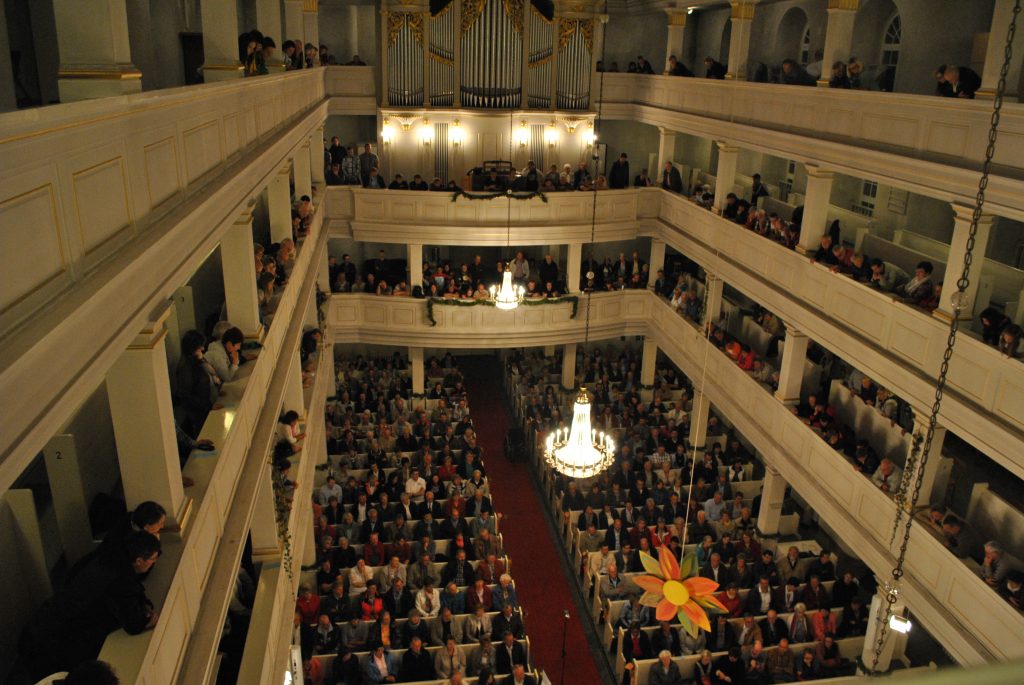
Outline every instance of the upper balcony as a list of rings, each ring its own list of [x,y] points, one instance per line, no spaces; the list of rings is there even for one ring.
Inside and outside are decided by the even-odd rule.
[[[991,100],[965,100],[880,92],[787,86],[736,81],[613,73],[604,75],[601,111],[604,118],[633,120],[768,152],[789,159],[820,164],[854,176],[884,179],[892,185],[942,199],[972,201],[977,184],[977,174],[986,150],[992,109]],[[1017,220],[1024,216],[1019,200],[1024,171],[1024,104],[1004,102],[989,198],[997,213]]]

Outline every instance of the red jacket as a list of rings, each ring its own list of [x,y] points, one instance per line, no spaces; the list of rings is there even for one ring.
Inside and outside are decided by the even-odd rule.
[[[307,597],[300,596],[296,601],[296,611],[298,611],[304,624],[314,624],[318,622],[320,599],[315,593]]]
[[[471,614],[475,612],[477,606],[483,606],[486,611],[491,611],[493,606],[492,595],[492,590],[485,585],[483,588],[482,599],[478,597],[475,587],[470,587],[465,591],[466,603],[466,609],[467,613]]]

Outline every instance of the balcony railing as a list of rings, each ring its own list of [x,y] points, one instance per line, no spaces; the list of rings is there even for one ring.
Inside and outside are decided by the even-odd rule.
[[[934,378],[939,369],[948,333],[947,324],[923,311],[893,301],[892,297],[839,275],[797,253],[702,208],[679,195],[664,193],[661,203],[662,239],[783,319],[891,388],[897,395],[922,407],[931,405],[934,393]],[[1024,473],[1024,363],[1004,357],[997,350],[966,333],[961,333],[950,366],[949,384],[940,421],[1020,477]]]

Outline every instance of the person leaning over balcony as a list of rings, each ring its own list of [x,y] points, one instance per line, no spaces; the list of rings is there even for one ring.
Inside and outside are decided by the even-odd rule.
[[[219,340],[210,343],[205,354],[206,360],[214,369],[222,383],[232,380],[235,376],[239,367],[241,346],[244,341],[244,335],[238,327],[231,327],[225,331]]]
[[[870,264],[871,276],[869,285],[884,292],[892,293],[896,291],[909,281],[909,275],[902,269],[894,264],[876,258],[872,260]]]
[[[344,183],[340,164],[333,161],[325,175],[325,181],[328,186],[334,186],[343,185]]]
[[[954,97],[970,99],[974,99],[976,91],[981,87],[981,77],[973,70],[968,67],[962,66],[948,66],[945,71],[943,77],[945,82],[949,87],[948,91],[944,94],[948,97]]]
[[[645,168],[643,168],[640,174],[635,177],[633,184],[636,187],[649,187],[653,185],[653,182],[648,174],[648,170]]]
[[[1020,340],[1022,336],[1022,331],[1021,327],[1015,324],[1010,324],[1003,329],[999,336],[998,349],[1000,353],[1010,358],[1014,358],[1018,356],[1018,351]]]
[[[653,74],[655,73],[650,63],[642,56],[638,56],[636,64],[637,67],[636,72],[642,74]]]
[[[706,69],[705,77],[709,79],[717,79],[721,80],[725,79],[727,71],[726,66],[713,59],[711,56],[707,56],[704,60],[705,69]]]
[[[943,544],[956,556],[962,559],[975,557],[980,546],[974,533],[964,527],[964,522],[955,515],[949,514],[943,520],[942,527],[945,538]]]
[[[392,182],[387,186],[389,190],[408,190],[409,188],[408,184],[403,178],[401,174],[396,174]]]
[[[667,75],[674,76],[693,77],[694,73],[681,62],[677,60],[676,55],[669,56]]]
[[[984,543],[984,557],[979,572],[980,577],[991,587],[997,587],[1002,583],[1010,569],[1004,558],[1004,553],[1000,544],[993,540]]]
[[[872,478],[872,482],[884,492],[890,494],[894,494],[898,491],[902,475],[902,470],[898,468],[891,459],[885,458],[881,460],[879,467]]]
[[[19,647],[31,676],[36,680],[56,671],[68,670],[84,660],[96,658],[108,634],[121,628],[130,635],[136,635],[156,626],[158,616],[140,578],[152,568],[161,553],[161,541],[147,532],[135,531],[125,541],[120,554],[108,556],[96,551],[85,557],[74,567],[65,585],[41,605],[29,619],[20,637]]]

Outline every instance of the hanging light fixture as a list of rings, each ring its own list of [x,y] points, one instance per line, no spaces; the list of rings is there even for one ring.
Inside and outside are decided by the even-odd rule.
[[[491,302],[498,309],[508,311],[517,309],[525,297],[525,289],[521,286],[513,284],[510,262],[506,261],[500,286],[492,285],[489,289]],[[512,191],[510,187],[506,192],[506,200],[508,204],[506,235],[506,248],[510,248],[511,213]],[[513,113],[510,109],[509,150],[510,164],[512,156],[513,122]]]
[[[545,461],[556,471],[573,478],[589,478],[597,475],[611,466],[615,459],[615,443],[611,436],[592,428],[590,399],[585,386],[580,386],[575,402],[572,423],[569,429],[560,428],[547,436],[544,453]],[[588,290],[585,328],[584,349],[589,341],[589,329],[592,291]],[[593,194],[591,246],[595,240],[596,226],[597,190]],[[604,76],[602,72],[600,79],[597,116],[594,126],[600,119],[601,100]],[[594,177],[598,176],[598,157],[596,150],[592,158],[595,164]]]

